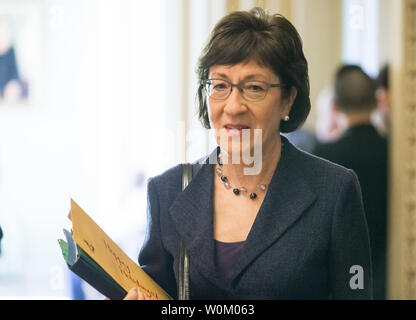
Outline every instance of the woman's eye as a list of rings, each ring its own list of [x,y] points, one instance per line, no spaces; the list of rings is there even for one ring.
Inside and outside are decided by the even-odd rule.
[[[227,84],[225,83],[213,83],[212,85],[214,90],[222,90],[227,89]]]
[[[246,88],[250,91],[256,92],[260,91],[264,91],[264,88],[258,85],[250,85]]]

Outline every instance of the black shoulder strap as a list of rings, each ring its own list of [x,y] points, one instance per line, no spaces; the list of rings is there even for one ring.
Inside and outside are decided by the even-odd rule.
[[[178,296],[178,300],[189,300],[189,256],[183,240],[181,240],[180,255],[179,267]],[[183,164],[182,187],[182,191],[185,189],[192,179],[192,164],[187,163]]]

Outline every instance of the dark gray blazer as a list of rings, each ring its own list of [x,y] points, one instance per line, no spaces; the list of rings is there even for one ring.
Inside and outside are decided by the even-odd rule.
[[[194,178],[183,193],[181,192],[182,166],[177,166],[150,180],[148,184],[148,229],[145,241],[139,255],[139,265],[173,297],[177,298],[178,262],[181,237],[186,242],[190,257],[190,299],[372,299],[371,261],[368,233],[358,180],[353,171],[303,152],[292,145],[286,138],[282,137],[283,146],[281,158],[273,176],[264,200],[247,238],[246,247],[240,260],[235,263],[232,285],[228,286],[221,281],[217,273],[214,260],[213,213],[213,192],[214,166],[205,162],[194,165]]]

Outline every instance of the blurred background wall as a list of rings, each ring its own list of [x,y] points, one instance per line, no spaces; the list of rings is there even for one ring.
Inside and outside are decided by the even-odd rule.
[[[312,110],[304,129],[315,132],[317,117],[317,101],[322,91],[332,83],[334,71],[342,63],[359,63],[370,75],[375,76],[386,62],[394,64],[396,84],[403,80],[404,65],[400,62],[405,41],[401,36],[406,28],[414,28],[411,18],[403,19],[404,8],[411,8],[415,1],[369,0],[156,0],[148,1],[116,0],[0,0],[0,41],[2,20],[7,40],[5,47],[14,48],[20,75],[19,86],[9,86],[8,95],[0,99],[0,221],[4,234],[0,259],[0,298],[73,298],[71,277],[64,263],[56,239],[62,236],[62,227],[70,227],[66,217],[71,196],[135,261],[144,235],[146,212],[145,180],[180,162],[193,161],[207,153],[214,145],[213,139],[197,122],[195,104],[197,81],[195,71],[197,59],[212,27],[226,12],[260,6],[284,15],[296,26],[303,40],[310,73]],[[406,273],[409,264],[395,264],[393,268],[391,298],[416,297],[416,293],[404,289]],[[100,297],[84,284],[87,299]],[[403,239],[394,237],[396,248],[403,248]],[[395,211],[401,200],[393,194],[395,201],[391,211]],[[407,216],[398,209],[393,218]],[[395,232],[401,233],[403,226],[401,221]],[[395,261],[407,261],[404,255],[400,255]],[[402,155],[409,151],[409,147],[399,149]],[[400,126],[402,120],[397,117],[394,127]],[[401,173],[391,170],[397,177]]]

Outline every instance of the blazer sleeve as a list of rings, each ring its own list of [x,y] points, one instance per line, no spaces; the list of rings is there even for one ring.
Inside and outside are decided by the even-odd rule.
[[[160,223],[160,206],[158,194],[154,181],[151,178],[148,183],[147,192],[147,228],[145,240],[139,254],[138,260],[139,264],[143,270],[167,292],[170,296],[174,298],[176,294],[176,282],[173,269],[173,258],[166,250],[163,244]]]
[[[373,299],[371,256],[368,229],[362,201],[361,191],[357,176],[352,170],[348,170],[348,174],[346,179],[338,196],[332,222],[331,240],[329,257],[330,263],[330,274],[331,294],[333,299]]]

